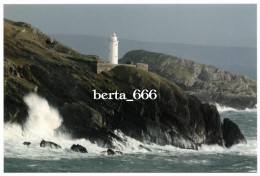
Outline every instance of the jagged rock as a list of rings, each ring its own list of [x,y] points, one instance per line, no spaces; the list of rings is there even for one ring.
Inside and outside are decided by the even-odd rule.
[[[206,128],[206,138],[205,142],[208,144],[218,144],[222,146],[224,145],[223,135],[222,130],[222,123],[220,119],[220,116],[218,112],[216,107],[212,105],[204,104],[205,105],[201,107],[204,119],[204,121]]]
[[[120,151],[115,151],[109,148],[107,151],[107,154],[110,155],[114,155],[118,154],[122,155],[123,153]]]
[[[54,42],[55,41],[51,38],[47,38],[45,42],[47,44],[53,44]]]
[[[202,101],[208,103],[216,103],[235,108],[242,109],[249,108],[253,108],[256,104],[257,100],[257,96],[256,81],[241,75],[234,74],[215,67],[198,63],[194,61],[188,60],[181,58],[160,53],[151,52],[142,50],[135,50],[129,52],[125,54],[123,58],[119,60],[119,63],[125,63],[131,61],[135,63],[145,63],[149,65],[149,71],[153,72],[165,78],[170,81],[179,86],[188,93],[196,96]]]
[[[223,129],[223,135],[225,143],[225,146],[228,148],[232,146],[233,145],[237,144],[242,143],[246,144],[247,142],[247,141],[237,125],[229,119],[227,118],[225,118],[224,121],[222,129]]]
[[[71,150],[77,152],[84,153],[88,153],[85,147],[82,146],[78,144],[77,145],[73,144],[71,147]]]
[[[122,150],[124,145],[126,145],[126,141],[121,137],[116,135],[113,131],[109,130],[103,128],[101,131],[104,136],[107,136],[106,140],[104,142],[103,147],[107,147],[114,150]],[[115,143],[116,140],[117,145],[113,144]]]
[[[116,153],[116,152],[109,148],[107,151],[107,154],[110,155],[115,155]]]
[[[45,147],[43,148],[47,147],[57,149],[61,149],[61,146],[55,143],[48,141],[42,140],[40,144],[40,147]]]
[[[152,150],[142,145],[139,145],[139,148],[144,149],[148,151],[152,151]]]
[[[24,142],[23,145],[29,146],[31,143],[32,142]]]

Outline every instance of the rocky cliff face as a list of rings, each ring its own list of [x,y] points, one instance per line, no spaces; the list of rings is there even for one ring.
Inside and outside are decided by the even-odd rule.
[[[127,53],[119,62],[121,63],[125,63],[128,61],[139,62],[149,64],[149,71],[153,72],[163,77],[177,85],[181,87],[186,93],[197,96],[201,101],[209,103],[218,103],[223,105],[240,109],[253,108],[256,104],[257,98],[257,94],[256,81],[240,75],[230,73],[218,68],[211,66],[201,64],[196,62],[173,56],[157,53],[140,50],[136,50]]]
[[[116,140],[123,144],[126,141],[112,131],[116,129],[120,130],[126,134],[138,140],[149,143],[151,142],[163,145],[168,144],[183,148],[196,149],[201,143],[223,145],[227,142],[223,136],[222,126],[224,126],[220,120],[219,114],[215,106],[207,104],[203,104],[196,97],[186,94],[177,86],[163,78],[153,73],[129,67],[121,66],[117,67],[110,71],[99,74],[95,73],[95,64],[100,59],[96,56],[82,55],[43,34],[37,29],[25,23],[4,20],[4,121],[22,124],[26,121],[28,114],[28,108],[22,98],[29,93],[34,92],[47,99],[50,104],[58,109],[63,119],[63,125],[57,130],[69,132],[76,138],[86,138],[92,141],[98,141],[100,145],[105,145],[113,148],[113,141]],[[94,100],[93,93],[94,88],[99,93],[111,93],[116,91],[125,93],[127,98],[132,98],[133,91],[137,89],[156,89],[158,98],[155,100],[137,100],[130,102],[123,100]],[[223,129],[228,130],[228,126]]]

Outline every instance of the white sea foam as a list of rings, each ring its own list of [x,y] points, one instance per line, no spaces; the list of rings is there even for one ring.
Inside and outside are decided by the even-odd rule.
[[[4,143],[5,157],[25,158],[44,159],[56,159],[72,157],[82,157],[78,153],[72,152],[68,149],[74,144],[79,144],[86,147],[89,153],[99,153],[105,150],[92,143],[88,140],[82,139],[72,139],[69,134],[55,134],[55,130],[60,126],[62,122],[62,118],[57,110],[49,105],[47,101],[36,94],[30,94],[24,98],[25,103],[28,105],[29,109],[28,113],[29,115],[28,119],[23,128],[17,124],[11,124],[7,123],[4,127]],[[64,149],[60,150],[54,150],[46,148],[40,148],[39,144],[42,139],[54,142],[60,145]],[[22,144],[26,141],[32,142],[30,143],[32,144],[28,147]]]
[[[257,151],[257,144],[256,140],[252,139],[247,141],[247,144],[241,144],[235,145],[229,148],[227,148],[217,145],[202,145],[198,150],[182,149],[171,145],[167,145],[163,146],[155,144],[144,144],[132,138],[125,135],[119,130],[115,130],[114,132],[121,137],[126,141],[126,146],[123,146],[123,151],[126,153],[148,153],[150,152],[143,148],[138,147],[141,145],[152,150],[153,153],[157,153],[161,155],[165,154],[166,155],[174,155],[182,153],[185,154],[185,153],[190,154],[188,153],[199,154],[219,154],[223,153],[228,154],[249,155],[256,155]]]
[[[224,106],[216,103],[215,104],[219,112],[233,111],[240,112],[256,112],[257,110],[257,105],[255,105],[255,107],[251,109],[250,108],[246,108],[245,110],[236,109],[231,107]]]
[[[256,155],[257,153],[257,144],[256,140],[249,140],[248,139],[247,144],[238,144],[233,146],[229,148],[225,148],[218,145],[202,145],[199,149],[199,151],[204,153],[205,154],[218,154],[223,153],[228,154],[245,155]]]
[[[24,134],[31,135],[29,136],[34,135],[38,138],[40,137],[45,138],[52,138],[54,135],[54,130],[58,128],[61,124],[62,123],[62,119],[56,109],[50,106],[46,100],[40,97],[35,94],[30,94],[24,98],[25,103],[28,105],[29,109],[29,117],[24,127]]]
[[[64,158],[72,158],[95,157],[98,155],[104,155],[102,152],[108,149],[100,147],[96,144],[91,143],[89,140],[83,139],[72,139],[69,134],[56,134],[54,130],[62,124],[62,118],[57,110],[49,105],[47,101],[35,94],[30,94],[24,99],[29,108],[29,116],[24,128],[16,124],[5,124],[4,129],[4,153],[5,157],[14,158],[22,158],[39,159],[43,160],[47,159],[58,160]],[[256,155],[257,151],[256,140],[250,139],[247,144],[241,144],[233,146],[229,149],[216,145],[202,145],[198,151],[186,149],[181,149],[170,145],[162,146],[154,144],[144,144],[130,137],[125,135],[119,130],[115,130],[114,133],[124,139],[126,145],[122,145],[119,141],[114,140],[114,144],[126,154],[139,153],[150,153],[167,156],[172,155],[186,155],[192,154],[196,155],[213,154],[225,154],[248,155]],[[42,139],[48,140],[59,144],[62,148],[61,150],[55,149],[41,148],[39,144]],[[70,151],[70,147],[74,144],[79,144],[87,148],[89,154],[83,154]],[[24,140],[32,143],[29,147],[23,145]],[[153,151],[146,150],[144,147],[149,148]],[[145,146],[140,148],[140,145]]]

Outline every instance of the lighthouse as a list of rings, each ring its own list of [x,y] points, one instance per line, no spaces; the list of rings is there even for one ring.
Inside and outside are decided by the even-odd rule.
[[[108,58],[109,63],[114,64],[118,64],[118,42],[119,42],[115,33],[112,33],[114,34],[110,37],[109,41],[109,45]]]

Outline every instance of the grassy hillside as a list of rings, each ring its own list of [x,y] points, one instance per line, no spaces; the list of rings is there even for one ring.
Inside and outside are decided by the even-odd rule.
[[[136,63],[145,63],[149,65],[149,71],[153,72],[180,86],[181,88],[189,93],[199,97],[202,101],[210,103],[218,103],[223,105],[241,109],[248,108],[253,108],[256,104],[257,91],[256,87],[256,81],[241,75],[234,74],[212,66],[203,64],[193,61],[177,57],[164,54],[141,50],[135,50],[127,53],[119,62],[121,63],[125,63],[128,61],[132,61]]]
[[[28,108],[23,100],[24,96],[33,92],[46,99],[50,105],[56,107],[63,119],[63,123],[59,130],[69,132],[74,138],[87,138],[93,141],[98,141],[109,147],[113,147],[113,142],[115,139],[124,144],[124,140],[112,132],[117,128],[127,135],[143,142],[151,142],[163,145],[169,144],[183,148],[196,149],[200,143],[216,144],[223,145],[222,124],[218,113],[216,107],[201,103],[196,97],[187,95],[177,86],[163,78],[153,73],[124,66],[119,66],[108,72],[103,72],[100,74],[96,74],[96,63],[101,62],[98,56],[81,54],[65,46],[26,23],[4,20],[4,121],[16,123],[23,125],[28,117]],[[98,93],[112,93],[118,91],[126,94],[127,98],[132,98],[133,92],[137,89],[141,90],[148,89],[148,90],[155,89],[157,93],[158,98],[154,100],[135,100],[131,102],[123,100],[94,100],[93,93],[94,88]]]

